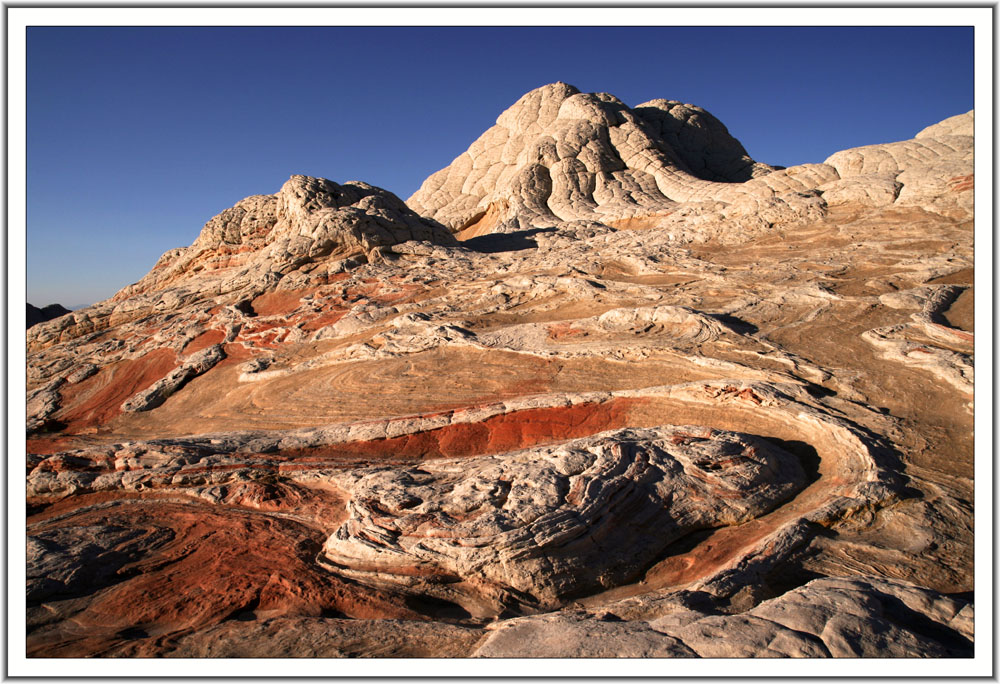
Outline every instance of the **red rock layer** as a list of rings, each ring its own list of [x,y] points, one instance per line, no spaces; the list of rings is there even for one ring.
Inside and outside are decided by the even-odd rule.
[[[285,456],[383,458],[389,456],[402,459],[448,458],[509,451],[544,443],[586,436],[627,425],[629,409],[643,400],[620,398],[599,404],[589,403],[566,407],[531,409],[498,415],[477,423],[459,423],[433,430],[382,440],[360,441],[301,450],[283,452]]]
[[[360,588],[325,571],[312,562],[325,534],[300,522],[235,507],[221,508],[193,500],[184,503],[147,496],[140,498],[120,495],[82,495],[72,505],[81,512],[52,524],[62,526],[118,525],[136,529],[170,529],[174,539],[120,569],[114,583],[93,593],[78,613],[71,600],[51,602],[53,612],[73,614],[53,628],[42,627],[28,635],[28,657],[74,657],[100,654],[128,641],[127,655],[150,655],[188,632],[232,618],[339,615],[365,619],[380,618],[423,619],[400,599],[378,591]],[[87,510],[86,505],[110,501],[118,505]],[[31,521],[57,513],[58,506]]]
[[[166,375],[178,365],[176,354],[172,350],[160,348],[152,351],[136,359],[123,361],[104,367],[94,375],[76,384],[65,385],[60,390],[61,404],[65,409],[57,415],[58,420],[65,424],[64,432],[76,432],[105,423],[121,413],[121,404],[130,397],[146,389]]]

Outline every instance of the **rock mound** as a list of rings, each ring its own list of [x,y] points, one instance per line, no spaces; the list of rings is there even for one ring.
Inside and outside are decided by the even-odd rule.
[[[805,477],[796,457],[752,436],[701,429],[663,427],[658,429],[622,430],[549,447],[456,461],[440,461],[417,468],[396,468],[346,473],[339,486],[350,492],[349,519],[325,542],[324,557],[344,573],[379,585],[390,583],[415,586],[423,593],[433,593],[458,578],[481,585],[500,602],[557,607],[561,599],[597,588],[610,588],[639,573],[668,544],[697,529],[738,524],[758,517],[802,487]]]
[[[28,335],[28,349],[36,349],[153,315],[211,300],[215,304],[238,304],[275,289],[294,289],[326,284],[330,279],[379,257],[380,252],[409,241],[428,245],[455,246],[455,238],[435,221],[419,217],[392,193],[356,180],[340,185],[326,179],[296,175],[284,184],[278,194],[250,196],[210,220],[190,247],[166,251],[143,279],[121,290],[112,298],[81,310],[49,326],[34,327]]]
[[[197,277],[203,290],[209,277],[222,281],[217,287],[223,292],[239,289],[266,290],[294,271],[305,270],[322,261],[326,273],[334,273],[367,261],[369,253],[374,249],[414,240],[440,244],[454,244],[454,239],[440,226],[417,215],[393,194],[362,182],[352,181],[341,185],[326,179],[296,175],[284,184],[277,194],[253,196],[245,199],[211,219],[191,246],[165,253],[146,277],[116,294],[114,300],[121,301],[135,295],[168,288],[182,281]]]
[[[608,93],[586,94],[567,84],[557,83],[531,91],[498,117],[497,122],[447,167],[429,177],[407,203],[418,213],[433,218],[464,237],[554,226],[567,221],[595,221],[618,227],[670,227],[685,233],[686,240],[741,241],[776,224],[794,224],[823,217],[828,206],[853,201],[880,206],[900,200],[919,204],[922,197],[935,196],[940,188],[928,188],[928,174],[942,182],[971,173],[971,112],[925,130],[917,140],[886,146],[874,146],[837,154],[822,164],[806,164],[785,169],[755,162],[719,120],[701,108],[661,98],[631,108]],[[864,176],[866,187],[859,190],[857,176]]]

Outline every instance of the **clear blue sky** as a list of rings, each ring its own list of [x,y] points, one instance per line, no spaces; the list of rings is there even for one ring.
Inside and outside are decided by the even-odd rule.
[[[407,198],[428,175],[447,165],[526,91],[560,79],[586,92],[611,92],[631,106],[659,97],[701,105],[722,120],[756,160],[783,165],[820,161],[843,148],[910,138],[923,127],[973,108],[973,28],[79,28],[31,27],[27,39],[27,295],[32,304],[88,305],[141,278],[165,250],[190,244],[208,219],[248,195],[275,193],[290,175],[300,173],[340,181],[363,180]]]

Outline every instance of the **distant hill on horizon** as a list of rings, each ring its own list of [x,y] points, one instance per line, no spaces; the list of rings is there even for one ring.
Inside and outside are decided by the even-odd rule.
[[[57,318],[71,312],[71,310],[57,303],[40,308],[36,307],[27,302],[27,329],[39,323]]]

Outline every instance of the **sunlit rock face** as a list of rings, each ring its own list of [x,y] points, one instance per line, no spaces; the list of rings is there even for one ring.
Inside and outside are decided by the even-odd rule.
[[[893,204],[900,195],[903,202],[917,205],[941,196],[942,187],[925,187],[972,173],[972,113],[958,116],[924,131],[910,142],[865,147],[838,153],[821,164],[808,164],[782,169],[755,162],[717,119],[701,108],[661,98],[631,108],[609,93],[584,93],[560,82],[532,90],[501,115],[495,124],[447,167],[429,177],[407,203],[418,212],[442,222],[452,230],[470,235],[551,226],[568,221],[595,221],[633,227],[635,222],[680,231],[690,240],[738,241],[778,224],[793,224],[821,219],[829,206],[857,201],[876,206]],[[730,223],[728,231],[717,224]]]
[[[27,612],[29,656],[326,657],[965,657],[973,652],[973,471],[974,310],[972,112],[929,126],[910,140],[839,151],[824,162],[783,169],[756,162],[715,117],[693,105],[658,99],[632,108],[608,93],[586,94],[559,82],[527,93],[451,165],[431,176],[407,203],[374,186],[294,175],[275,195],[248,197],[208,222],[193,245],[167,252],[143,279],[104,302],[34,326],[27,333]]]
[[[304,176],[292,176],[275,195],[248,197],[210,220],[191,247],[166,253],[144,279],[116,294],[115,300],[121,301],[141,293],[165,289],[171,284],[193,278],[224,274],[218,287],[223,292],[244,288],[265,291],[293,272],[318,263],[326,267],[347,268],[355,262],[363,262],[374,248],[414,240],[454,244],[454,240],[439,226],[416,215],[391,193],[362,182],[353,181],[341,185],[329,180]]]

